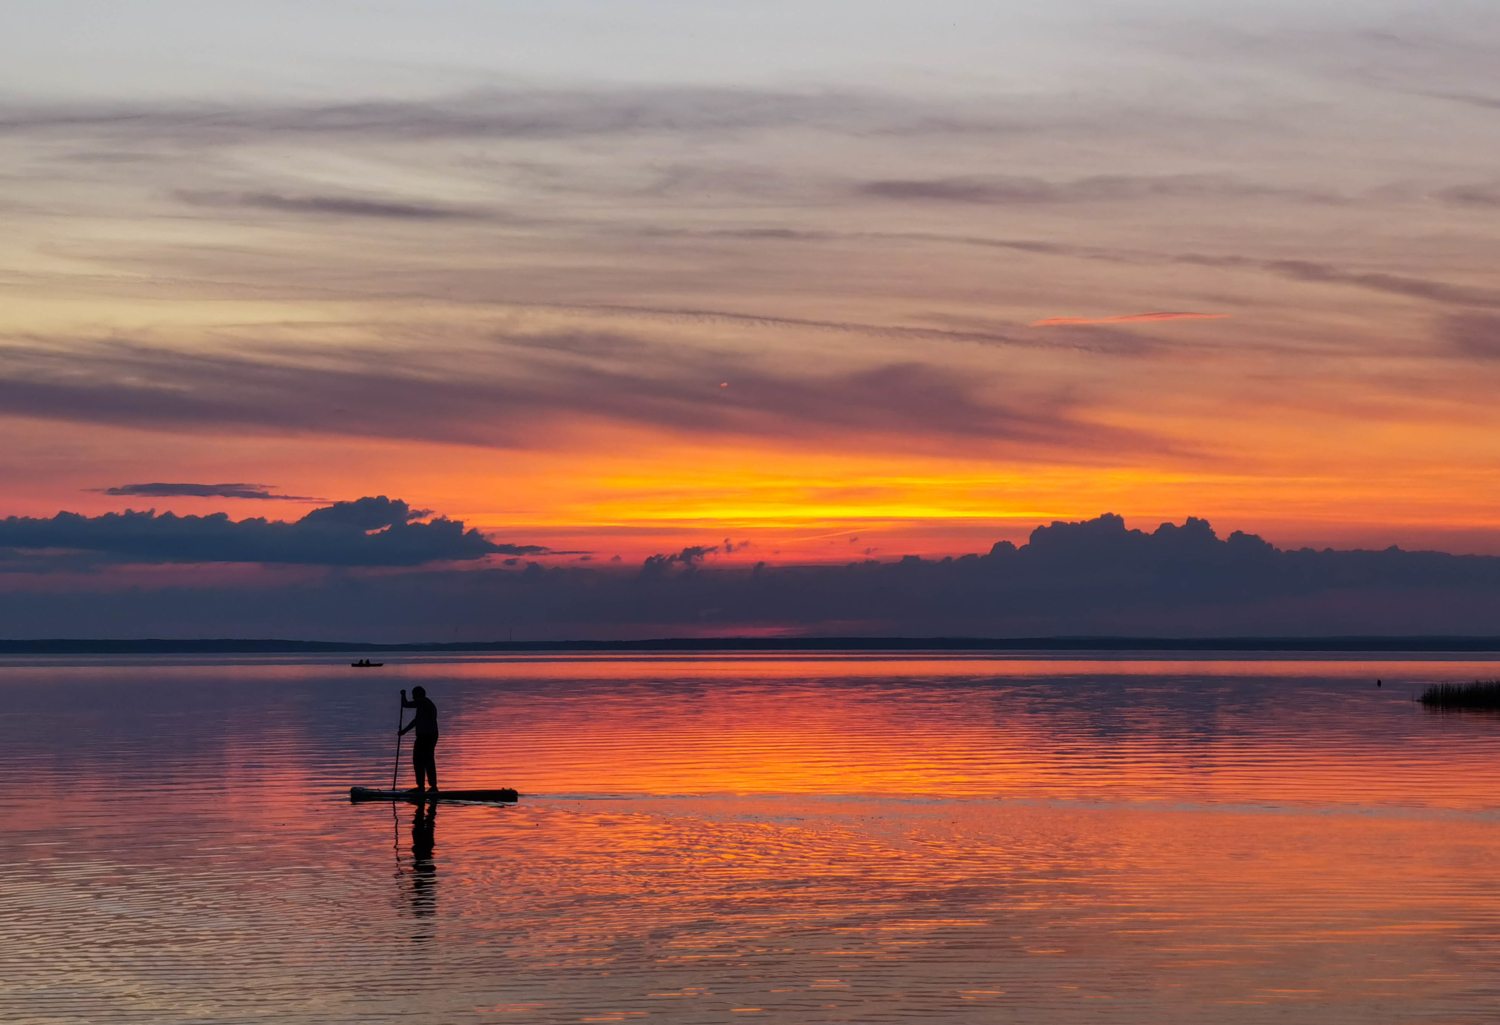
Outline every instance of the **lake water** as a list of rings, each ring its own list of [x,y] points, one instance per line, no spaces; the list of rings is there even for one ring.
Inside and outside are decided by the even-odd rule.
[[[19,1023],[861,1022],[1483,1023],[1500,1017],[1500,717],[1430,712],[1409,700],[1423,682],[1497,675],[1496,663],[1381,660],[1117,660],[873,657],[400,659],[357,671],[331,659],[11,659],[0,663],[0,769],[0,1021]],[[440,780],[444,786],[516,786],[524,796],[515,807],[350,805],[350,785],[390,786],[399,688],[423,684],[441,709]]]

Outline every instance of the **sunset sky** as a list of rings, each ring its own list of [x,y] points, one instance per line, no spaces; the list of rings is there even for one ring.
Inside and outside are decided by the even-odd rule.
[[[784,563],[981,552],[1048,522],[1117,513],[1133,528],[1198,516],[1286,547],[1407,547],[1500,554],[1500,273],[1500,10],[1483,2],[1060,3],[504,3],[469,0],[230,4],[56,0],[11,10],[0,43],[0,433],[1,517],[138,510],[294,520],[329,502],[383,494],[476,528],[497,543],[551,548],[546,565],[718,545],[717,560]],[[183,496],[129,487],[155,483],[258,485]]]

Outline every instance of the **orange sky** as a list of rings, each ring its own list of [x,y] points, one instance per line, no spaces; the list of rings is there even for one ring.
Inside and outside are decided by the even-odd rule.
[[[1494,386],[1500,343],[1500,205],[1486,191],[1496,124],[1489,109],[1409,87],[1445,73],[1439,62],[1406,68],[1401,88],[1260,57],[1267,80],[1249,97],[1203,58],[1200,97],[1152,93],[1143,107],[1084,82],[1062,108],[1042,94],[767,91],[763,88],[533,92],[521,87],[383,101],[358,112],[312,99],[136,100],[123,120],[91,101],[22,104],[0,138],[12,168],[0,257],[1,515],[150,508],[297,518],[307,504],[191,498],[122,499],[99,489],[146,482],[249,482],[326,500],[383,494],[477,525],[498,539],[633,559],[687,545],[750,541],[734,557],[816,561],[980,551],[1044,522],[1116,512],[1138,527],[1194,515],[1286,545],[1430,547],[1500,553]],[[1290,102],[1309,81],[1323,89],[1312,108]]]

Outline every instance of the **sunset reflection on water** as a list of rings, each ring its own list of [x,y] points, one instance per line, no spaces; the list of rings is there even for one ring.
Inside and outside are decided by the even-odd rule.
[[[1422,681],[1494,675],[1494,665],[1468,662],[869,658],[392,660],[379,674],[290,661],[45,662],[9,665],[3,687],[9,778],[30,781],[3,796],[0,1017],[7,1021],[721,1021],[1326,1022],[1493,1021],[1500,988],[1499,718],[1428,713],[1408,699]],[[446,787],[515,785],[525,795],[516,807],[348,805],[348,785],[390,785],[396,690],[422,683],[442,710],[439,774]]]

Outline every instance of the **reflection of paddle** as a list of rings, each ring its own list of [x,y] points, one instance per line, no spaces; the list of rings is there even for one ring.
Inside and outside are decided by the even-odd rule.
[[[404,716],[404,703],[405,691],[402,692],[403,704],[398,709],[398,727],[395,763],[393,770],[392,790],[396,790],[397,776],[399,769],[399,762],[401,747],[401,739],[404,728],[403,722]]]

